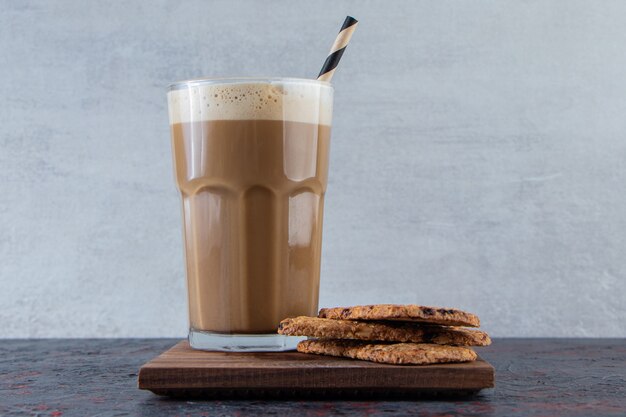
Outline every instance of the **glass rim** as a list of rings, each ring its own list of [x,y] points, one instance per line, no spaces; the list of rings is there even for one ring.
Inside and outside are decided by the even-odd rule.
[[[177,81],[169,84],[166,91],[173,91],[191,87],[195,87],[205,85],[223,85],[236,84],[259,83],[265,83],[269,84],[278,83],[307,84],[317,84],[317,85],[329,88],[334,89],[331,83],[314,79],[287,77],[211,77],[207,78],[200,78]]]

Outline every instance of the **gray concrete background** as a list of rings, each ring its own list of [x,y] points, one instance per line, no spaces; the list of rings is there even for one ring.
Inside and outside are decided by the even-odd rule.
[[[321,306],[390,302],[457,306],[480,314],[486,330],[497,336],[626,336],[626,53],[626,2],[556,1],[268,1],[13,1],[0,2],[0,337],[129,336],[184,336],[186,319],[179,203],[173,180],[164,86],[170,81],[201,76],[263,75],[309,77],[315,76],[346,13],[362,21],[335,77],[336,97],[330,181],[327,195]]]

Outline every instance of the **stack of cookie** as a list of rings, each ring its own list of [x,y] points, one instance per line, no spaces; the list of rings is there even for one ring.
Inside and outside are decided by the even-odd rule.
[[[478,356],[469,346],[488,346],[491,342],[487,333],[465,327],[479,327],[480,323],[478,316],[457,309],[407,305],[380,304],[342,308],[325,308],[320,310],[318,317],[303,316],[282,320],[278,330],[279,334],[315,338],[300,342],[297,348],[299,352],[352,358],[390,364],[420,365],[440,363],[467,362],[475,360]]]

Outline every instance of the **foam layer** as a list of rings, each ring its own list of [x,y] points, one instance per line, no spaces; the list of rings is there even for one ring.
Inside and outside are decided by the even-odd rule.
[[[168,92],[169,116],[170,124],[194,121],[227,120],[280,120],[331,125],[333,89],[328,85],[315,82],[279,80],[281,81],[247,82],[226,82],[222,84],[210,83],[189,83]]]

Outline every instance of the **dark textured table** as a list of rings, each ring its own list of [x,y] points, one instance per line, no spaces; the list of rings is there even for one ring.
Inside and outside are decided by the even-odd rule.
[[[153,416],[234,416],[289,415],[296,416],[355,415],[362,416],[390,415],[447,416],[460,415],[485,416],[626,416],[626,339],[496,339],[491,347],[480,349],[480,354],[496,367],[496,387],[469,398],[392,401],[259,401],[219,401],[175,400],[160,397],[137,389],[137,371],[141,364],[175,344],[177,339],[63,339],[59,340],[0,340],[0,416],[120,416],[124,415]]]

